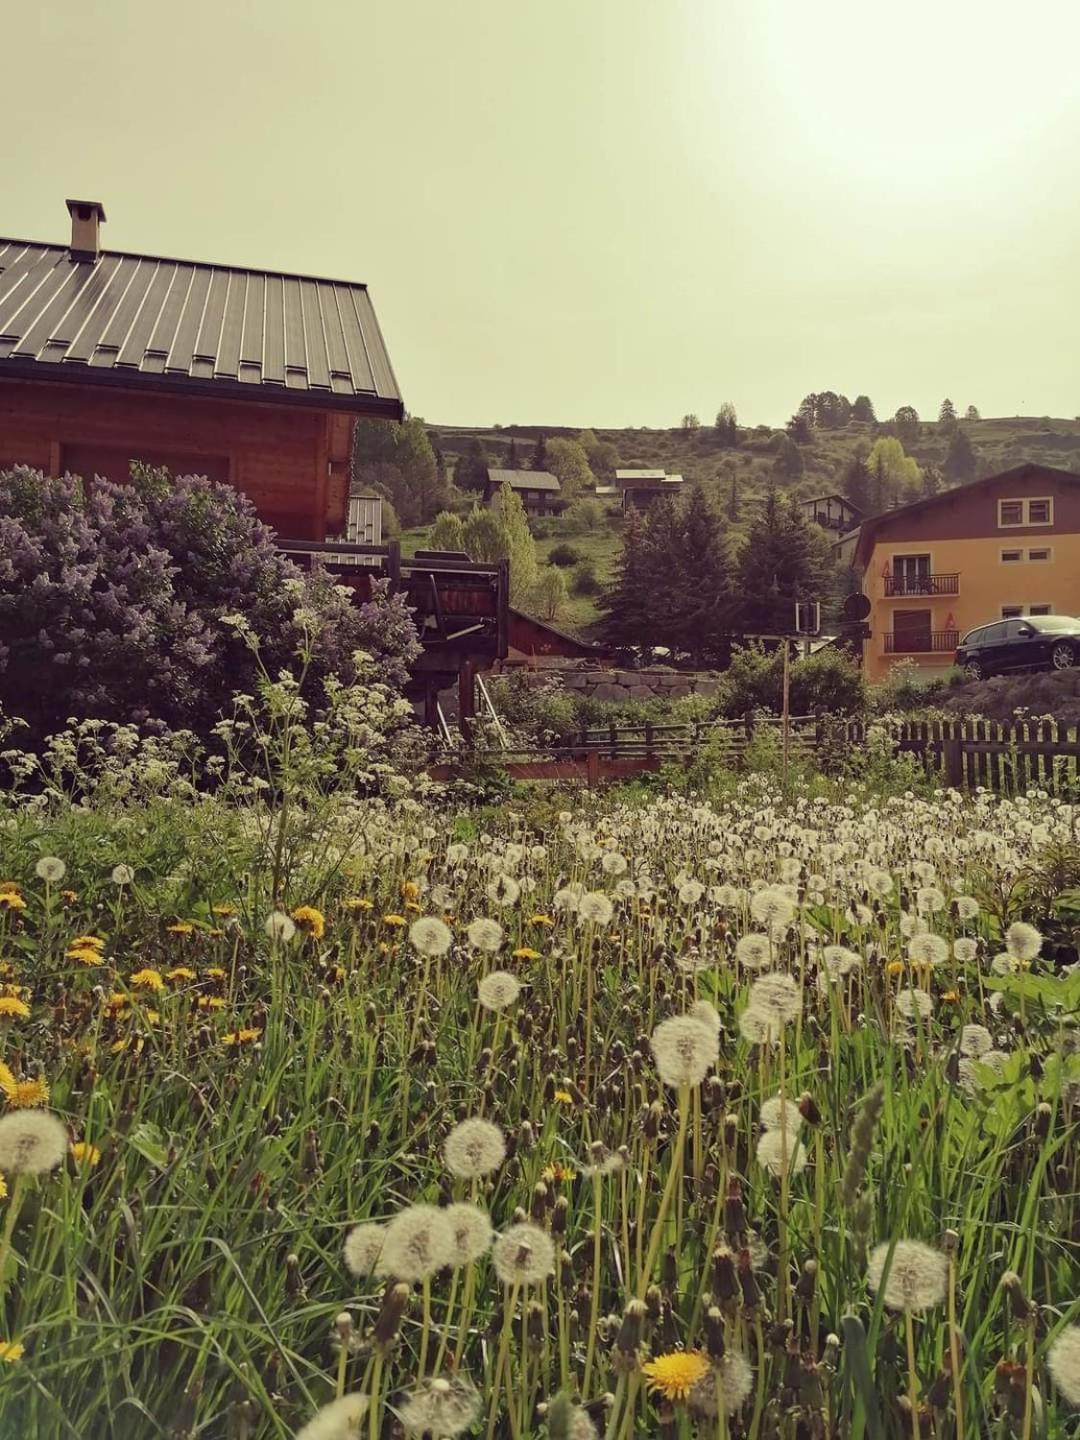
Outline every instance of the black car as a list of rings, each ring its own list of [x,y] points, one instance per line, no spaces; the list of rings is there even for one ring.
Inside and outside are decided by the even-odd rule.
[[[1067,669],[1080,662],[1080,619],[1055,614],[1011,618],[976,628],[963,637],[956,651],[955,662],[973,679],[980,679],[988,674],[1021,669]]]

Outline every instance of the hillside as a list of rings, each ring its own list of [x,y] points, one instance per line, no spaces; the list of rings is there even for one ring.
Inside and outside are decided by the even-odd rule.
[[[836,429],[815,429],[811,443],[799,446],[804,472],[797,479],[778,473],[774,448],[778,431],[766,426],[740,429],[738,448],[721,447],[712,425],[697,429],[593,428],[598,439],[614,445],[622,467],[659,467],[705,486],[726,508],[735,490],[739,530],[750,520],[771,482],[802,499],[838,489],[846,466],[860,448],[867,451],[884,428],[871,424],[853,422]],[[995,473],[1030,460],[1080,473],[1080,419],[1005,417],[962,422],[974,448],[979,474]],[[428,425],[430,439],[441,449],[449,472],[472,438],[482,439],[492,465],[505,465],[512,441],[525,463],[539,435],[575,437],[580,432],[568,427],[524,426],[464,427]],[[593,562],[598,578],[606,581],[619,548],[622,518],[615,507],[608,506],[606,528],[583,535],[566,535],[556,521],[540,522],[537,545],[542,561],[554,546],[566,540]],[[919,438],[908,443],[905,450],[923,466],[943,467],[949,439],[943,427],[934,422],[921,424]],[[573,596],[559,623],[573,630],[586,631],[597,615],[593,599]],[[424,543],[425,531],[408,532],[403,538],[407,550]]]

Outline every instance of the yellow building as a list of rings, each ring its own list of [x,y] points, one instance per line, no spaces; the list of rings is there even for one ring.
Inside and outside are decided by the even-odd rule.
[[[926,677],[941,673],[952,663],[958,640],[972,628],[1010,616],[1033,614],[1080,615],[1080,475],[1034,464],[1027,464],[863,521],[853,562],[862,572],[862,590],[872,603],[862,657],[869,680],[882,681],[899,659],[912,660]]]

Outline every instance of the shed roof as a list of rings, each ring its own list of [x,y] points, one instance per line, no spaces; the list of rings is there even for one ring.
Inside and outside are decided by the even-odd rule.
[[[0,376],[85,382],[299,404],[401,418],[403,409],[399,391],[366,286],[356,283],[110,251],[89,260],[75,260],[69,247],[0,238]]]
[[[553,492],[557,493],[562,489],[557,477],[546,471],[525,471],[496,468],[489,468],[487,473],[490,482],[494,485],[508,484],[513,490],[532,490]]]
[[[624,468],[615,470],[616,481],[632,482],[653,479],[658,480],[666,477],[666,471],[661,468]]]

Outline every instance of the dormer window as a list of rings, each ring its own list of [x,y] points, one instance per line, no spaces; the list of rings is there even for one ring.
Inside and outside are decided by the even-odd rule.
[[[1003,499],[998,501],[998,528],[1018,528],[1026,526],[1049,525],[1053,524],[1053,500],[1049,496],[1032,499]]]

